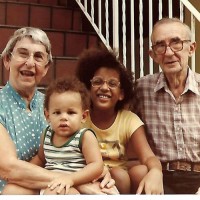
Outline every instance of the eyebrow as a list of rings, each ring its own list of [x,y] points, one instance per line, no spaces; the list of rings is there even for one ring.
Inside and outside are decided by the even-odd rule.
[[[29,49],[22,47],[20,47],[15,50],[24,50],[29,51]],[[38,53],[45,54],[45,52],[40,51],[36,51],[32,53]]]
[[[165,43],[166,44],[165,40],[159,40],[157,41],[156,41],[154,45],[161,44]],[[182,40],[178,37],[173,37],[175,38],[171,38],[170,41],[171,42],[176,41],[180,41]]]

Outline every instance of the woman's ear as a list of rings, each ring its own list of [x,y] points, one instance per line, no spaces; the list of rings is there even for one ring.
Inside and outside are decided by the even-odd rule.
[[[4,56],[3,59],[3,63],[7,71],[8,70],[9,72],[10,68],[10,57],[8,56]]]
[[[124,90],[122,88],[119,96],[119,101],[122,101],[124,98]]]
[[[43,72],[43,77],[46,75],[50,66],[50,64],[47,64],[45,67],[44,71]]]

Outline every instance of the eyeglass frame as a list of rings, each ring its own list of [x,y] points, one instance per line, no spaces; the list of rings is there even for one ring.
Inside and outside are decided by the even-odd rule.
[[[155,55],[164,55],[166,53],[167,47],[170,47],[171,51],[176,52],[181,51],[183,48],[183,43],[187,42],[191,42],[191,40],[180,40],[176,41],[173,41],[169,42],[168,46],[165,42],[165,51],[164,49],[163,53],[156,53],[154,49],[154,47],[156,47],[158,45],[160,44],[156,44],[151,46],[152,49]],[[175,50],[175,51],[171,48],[170,44],[173,43],[178,43],[176,42],[181,42],[182,46],[179,50]]]
[[[119,87],[120,85],[120,81],[116,80],[118,79],[112,78],[111,78],[107,80],[104,79],[100,76],[95,76],[89,81],[91,82],[91,86],[93,87],[100,88],[101,87],[106,83],[109,89],[115,89]],[[101,85],[97,86],[94,86],[93,83],[93,79],[96,77],[102,78],[100,79],[103,81]],[[115,80],[117,82],[117,86],[115,87],[111,87],[109,84],[110,79],[111,80]]]
[[[24,63],[28,61],[30,58],[32,56],[34,60],[36,65],[42,67],[42,66],[46,66],[48,64],[49,60],[48,55],[50,55],[46,52],[37,51],[33,52],[30,53],[30,51],[28,49],[24,48],[19,48],[16,50],[21,49],[27,50],[28,54],[29,53],[29,57],[25,59],[24,57],[24,60],[18,61],[20,60],[17,60],[16,55],[14,55],[16,51],[10,52],[11,55],[16,61],[20,62],[24,62]],[[47,57],[47,62],[46,63],[41,65],[40,62],[37,61],[34,57],[34,55],[37,53],[41,53],[45,55],[46,53]]]

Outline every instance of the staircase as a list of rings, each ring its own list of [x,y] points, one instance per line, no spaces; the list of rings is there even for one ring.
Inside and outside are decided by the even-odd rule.
[[[52,46],[52,53],[54,62],[45,78],[42,81],[39,86],[39,88],[43,88],[47,86],[53,79],[64,76],[68,74],[74,74],[76,67],[77,59],[79,55],[84,49],[92,47],[98,47],[99,39],[97,35],[92,29],[90,24],[83,15],[82,12],[74,0],[20,0],[12,1],[0,0],[0,53],[2,52],[9,38],[15,30],[24,26],[31,26],[40,28],[46,32],[51,42]],[[3,66],[2,60],[0,63],[0,85],[1,87],[5,85],[8,79],[8,73]]]

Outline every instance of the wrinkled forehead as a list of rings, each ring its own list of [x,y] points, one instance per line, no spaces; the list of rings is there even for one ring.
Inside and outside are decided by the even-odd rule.
[[[17,41],[15,45],[13,50],[17,49],[22,48],[34,51],[46,52],[46,48],[45,47],[41,42],[33,40],[33,39],[29,37],[25,37],[21,39],[22,40]]]
[[[154,44],[161,41],[169,42],[170,41],[174,38],[179,38],[181,40],[190,39],[189,36],[189,32],[187,28],[182,24],[177,22],[172,22],[170,23],[166,23],[160,24],[154,27],[151,38],[152,44]]]

